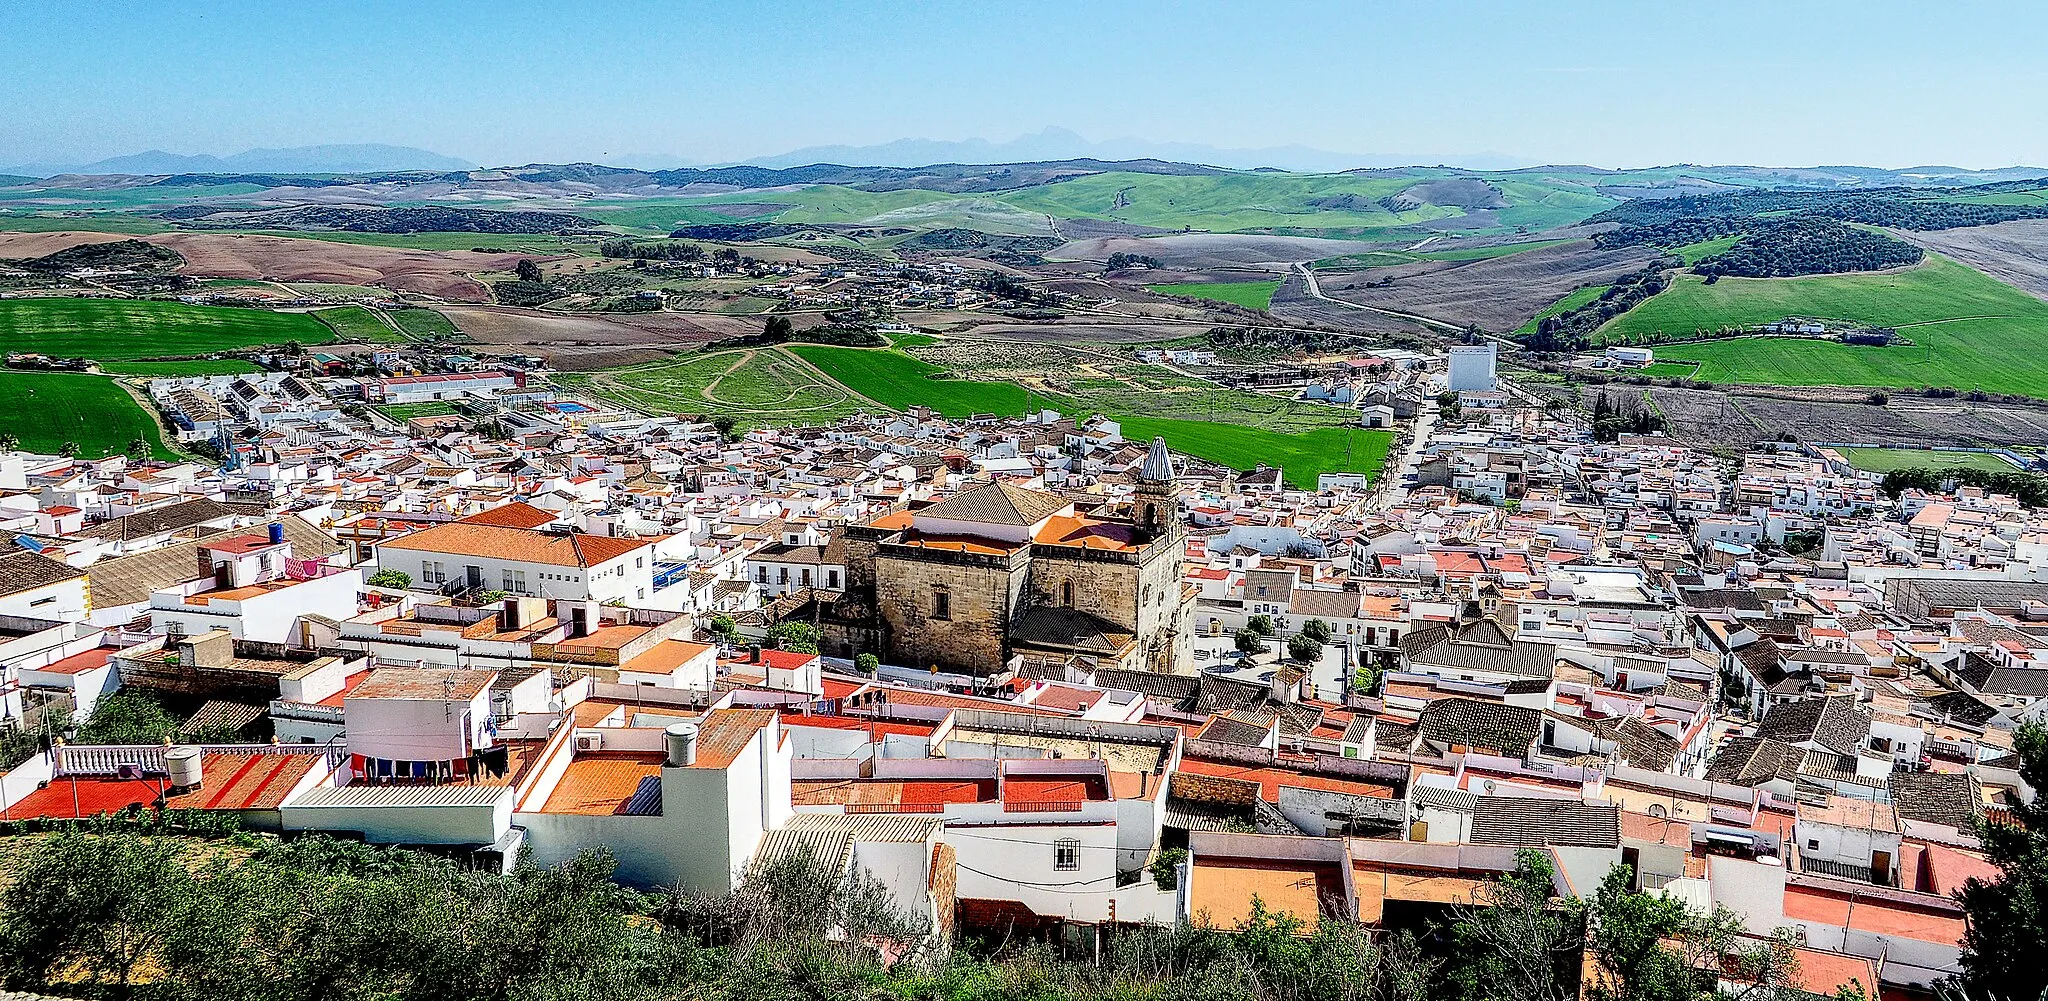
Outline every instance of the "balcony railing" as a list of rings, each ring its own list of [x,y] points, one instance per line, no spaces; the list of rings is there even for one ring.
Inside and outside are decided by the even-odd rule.
[[[1079,812],[1083,807],[1083,801],[1065,800],[1015,801],[1005,800],[1003,804],[1004,813]]]

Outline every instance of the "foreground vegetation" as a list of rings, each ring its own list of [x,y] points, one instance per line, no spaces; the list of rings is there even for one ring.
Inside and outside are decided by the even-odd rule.
[[[1453,905],[1439,924],[1377,936],[1356,922],[1326,914],[1316,921],[1259,907],[1231,929],[1132,927],[1112,930],[1098,957],[1066,952],[1021,934],[939,948],[923,923],[899,913],[881,885],[796,853],[752,864],[732,894],[642,893],[614,884],[612,858],[596,849],[551,869],[522,865],[509,875],[466,870],[431,856],[316,837],[280,842],[224,832],[214,823],[185,825],[217,839],[173,836],[161,824],[100,822],[81,831],[0,839],[12,878],[0,898],[0,971],[9,986],[85,997],[289,1001],[301,999],[479,1001],[674,998],[759,1001],[832,998],[902,1001],[1197,1001],[1256,998],[1278,1001],[1562,1001],[1577,992],[1582,951],[1600,957],[1599,996],[1634,1001],[1692,1001],[1713,996],[1695,961],[1726,956],[1726,978],[1764,998],[1785,997],[1799,982],[1789,935],[1746,945],[1730,911],[1700,915],[1667,898],[1630,892],[1620,866],[1589,901],[1557,897],[1547,856],[1525,851],[1519,869],[1484,890],[1480,906]]]
[[[292,342],[310,345],[334,341],[335,332],[306,314],[192,305],[178,302],[147,300],[39,298],[0,301],[0,343],[9,351],[34,352],[58,357],[118,360],[184,356]]]

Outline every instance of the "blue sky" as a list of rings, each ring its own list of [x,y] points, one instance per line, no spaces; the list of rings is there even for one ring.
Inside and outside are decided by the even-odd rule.
[[[1673,163],[2048,165],[2048,61],[2040,57],[2048,6],[2036,3],[1616,3],[1357,0],[1351,3],[573,3],[73,3],[0,1],[0,163],[89,159],[149,149],[224,154],[249,148],[364,141],[414,145],[487,164],[666,156],[703,163],[821,144],[868,144],[904,137],[1005,140],[1055,124],[1096,140],[1129,136],[1238,148],[1295,144],[1350,153],[1503,153],[1535,161],[1627,166]]]

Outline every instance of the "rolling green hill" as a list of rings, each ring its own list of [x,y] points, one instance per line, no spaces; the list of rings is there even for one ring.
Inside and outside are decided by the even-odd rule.
[[[1693,276],[1681,276],[1672,287],[1610,322],[1599,333],[1606,342],[1653,343],[1660,359],[1701,362],[1697,377],[1708,381],[1770,384],[1917,387],[1927,385],[2048,396],[2048,304],[1954,261],[1930,253],[1926,264],[1896,272],[1773,279],[1725,278],[1710,285]],[[1804,339],[1753,337],[1692,343],[1660,344],[1660,337],[1773,322],[1788,317],[1808,317],[1895,328],[1913,344],[1871,347]]]

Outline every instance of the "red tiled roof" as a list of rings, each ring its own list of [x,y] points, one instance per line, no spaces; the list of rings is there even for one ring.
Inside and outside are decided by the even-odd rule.
[[[458,520],[464,523],[523,529],[535,529],[555,521],[555,515],[524,502],[516,501],[467,516]]]

